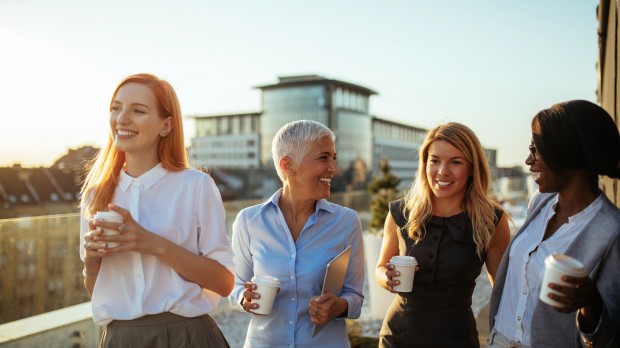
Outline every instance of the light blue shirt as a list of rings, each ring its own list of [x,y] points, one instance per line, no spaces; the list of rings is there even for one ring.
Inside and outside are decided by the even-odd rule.
[[[348,246],[353,246],[342,292],[339,296],[348,302],[347,318],[355,319],[360,316],[363,299],[364,265],[363,245],[360,219],[355,211],[323,200],[317,201],[315,212],[309,218],[295,242],[292,237],[278,204],[282,190],[280,189],[267,202],[241,210],[233,224],[233,240],[234,260],[237,270],[234,290],[228,298],[234,307],[244,311],[241,302],[245,288],[243,284],[255,275],[271,275],[280,279],[280,291],[276,296],[271,314],[264,316],[247,313],[252,316],[244,347],[350,347],[344,317],[329,321],[315,337],[311,336],[313,328],[308,311],[309,299],[320,294],[327,263]]]

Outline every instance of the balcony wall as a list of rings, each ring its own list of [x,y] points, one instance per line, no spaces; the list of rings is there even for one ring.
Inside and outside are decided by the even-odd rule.
[[[89,298],[83,287],[82,263],[79,257],[79,213],[0,220],[0,302],[0,347],[97,347],[101,329],[93,324]],[[330,201],[360,211],[368,211],[368,193],[364,191],[356,191],[344,194],[333,194]],[[231,234],[231,225],[239,210],[263,200],[225,201],[227,231]]]

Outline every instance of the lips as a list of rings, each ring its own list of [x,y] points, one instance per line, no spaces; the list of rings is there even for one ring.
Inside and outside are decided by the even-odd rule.
[[[132,136],[138,134],[138,132],[127,130],[118,129],[116,133],[117,133],[118,136],[125,137]]]

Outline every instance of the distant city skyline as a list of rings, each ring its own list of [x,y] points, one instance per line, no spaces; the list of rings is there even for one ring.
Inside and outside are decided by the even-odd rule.
[[[67,0],[44,2],[32,0],[5,0],[0,3],[0,47],[0,69],[3,133],[0,142],[0,166],[48,166],[71,149],[86,145],[100,147],[108,135],[108,103],[115,85],[126,75],[148,71],[170,81],[178,93],[184,117],[187,145],[194,132],[193,120],[187,116],[261,111],[260,92],[253,87],[276,82],[278,76],[313,74],[358,84],[380,93],[370,99],[370,114],[421,128],[430,128],[442,122],[453,121],[465,123],[476,132],[485,147],[497,149],[499,166],[523,165],[530,139],[529,122],[536,112],[567,99],[584,99],[596,102],[598,47],[596,9],[598,1],[566,0],[502,2],[452,0],[439,3],[399,0],[383,3],[364,0],[293,2],[240,0],[226,3],[182,0],[175,2],[138,0],[127,3],[118,0],[90,3]]]

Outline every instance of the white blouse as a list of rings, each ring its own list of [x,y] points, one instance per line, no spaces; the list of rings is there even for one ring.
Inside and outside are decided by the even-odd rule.
[[[220,194],[212,178],[207,174],[191,169],[171,173],[159,164],[139,177],[134,178],[121,171],[119,184],[116,188],[113,203],[130,211],[133,218],[142,226],[152,232],[164,237],[191,252],[217,261],[234,274],[233,251],[225,228],[225,213]],[[104,325],[115,319],[129,320],[152,314],[170,312],[187,317],[194,317],[208,313],[217,307],[221,296],[184,279],[170,267],[154,256],[128,251],[103,258],[92,296],[92,308],[95,324]],[[84,259],[84,236],[88,231],[88,217],[82,207],[80,238],[80,257]]]

